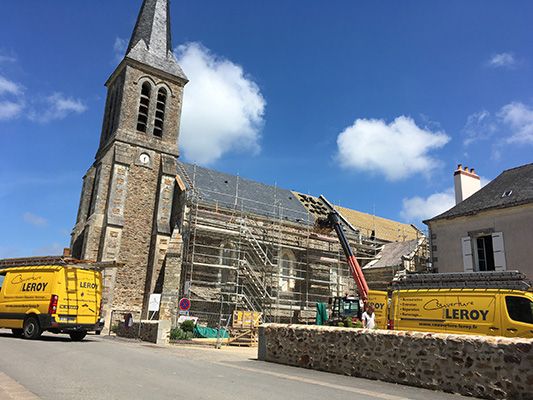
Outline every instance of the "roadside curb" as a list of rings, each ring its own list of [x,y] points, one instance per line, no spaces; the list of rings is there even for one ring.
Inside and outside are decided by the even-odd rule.
[[[39,400],[40,398],[31,392],[14,380],[4,373],[0,371],[0,399],[11,400]]]

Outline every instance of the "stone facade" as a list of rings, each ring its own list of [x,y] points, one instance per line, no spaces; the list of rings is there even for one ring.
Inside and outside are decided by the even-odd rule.
[[[258,356],[260,360],[354,376],[414,386],[489,399],[533,399],[533,340],[492,337],[394,331],[385,331],[297,325],[265,324],[260,327]]]
[[[73,256],[80,259],[100,261],[117,261],[125,266],[105,272],[104,281],[111,294],[106,300],[105,310],[118,309],[146,312],[149,295],[154,292],[163,268],[164,259],[175,225],[172,211],[178,152],[178,141],[183,89],[187,81],[171,52],[168,0],[145,0],[126,55],[106,84],[108,91],[100,142],[95,159],[84,178],[77,221],[72,233],[71,247]]]

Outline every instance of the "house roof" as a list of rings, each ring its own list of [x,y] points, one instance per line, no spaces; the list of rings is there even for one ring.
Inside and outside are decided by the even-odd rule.
[[[379,254],[377,260],[372,261],[362,269],[373,269],[397,266],[403,263],[404,258],[409,258],[417,249],[421,243],[419,239],[415,239],[402,242],[394,242],[385,244]]]
[[[449,219],[462,216],[473,215],[486,210],[512,207],[533,202],[533,162],[522,166],[506,170],[484,187],[472,195],[449,210],[437,216],[425,221],[426,224],[433,221],[444,219]]]

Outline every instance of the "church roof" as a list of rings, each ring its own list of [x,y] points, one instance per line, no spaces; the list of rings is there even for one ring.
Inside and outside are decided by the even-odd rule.
[[[402,242],[415,239],[423,235],[423,233],[413,225],[404,223],[355,210],[339,206],[334,207],[354,226],[362,230],[365,235],[370,236],[373,230],[376,238],[383,240],[394,242]]]
[[[170,20],[170,0],[144,0],[126,53],[126,57],[158,69],[170,74],[181,78],[187,80],[185,75],[178,64],[176,59],[172,51],[172,45]]]
[[[533,203],[533,163],[532,163],[506,170],[484,187],[449,210],[424,222],[426,224],[433,221],[444,219],[449,219],[464,216],[473,215],[485,210],[506,208],[531,203]]]
[[[412,225],[399,222],[340,206],[334,204],[334,207],[352,226],[361,231],[364,236],[369,237],[373,236],[378,239],[391,242],[401,242],[418,238],[423,235],[417,228]],[[319,218],[323,218],[327,215],[328,211],[319,198],[310,195],[294,192],[297,197],[314,216]]]
[[[256,214],[271,218],[277,218],[305,224],[314,224],[317,218],[323,218],[327,210],[318,198],[274,186],[268,185],[210,169],[178,161],[178,173],[188,189],[194,188],[202,201],[238,210]],[[421,232],[411,225],[379,217],[342,207],[334,206],[355,228],[360,229],[365,236],[370,237],[373,230],[376,238],[385,241],[401,241],[410,240],[422,236]]]
[[[288,190],[274,186],[268,185],[210,169],[177,161],[179,165],[178,172],[188,189],[194,188],[202,201],[216,204],[228,208],[233,208],[237,210],[256,214],[271,218],[278,218],[295,222],[313,224],[315,220],[292,192]]]

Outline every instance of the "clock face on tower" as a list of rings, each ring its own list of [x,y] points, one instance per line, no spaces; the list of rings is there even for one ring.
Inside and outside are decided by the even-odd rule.
[[[146,165],[150,163],[150,156],[148,154],[144,153],[143,153],[139,156],[139,160],[142,164]]]

